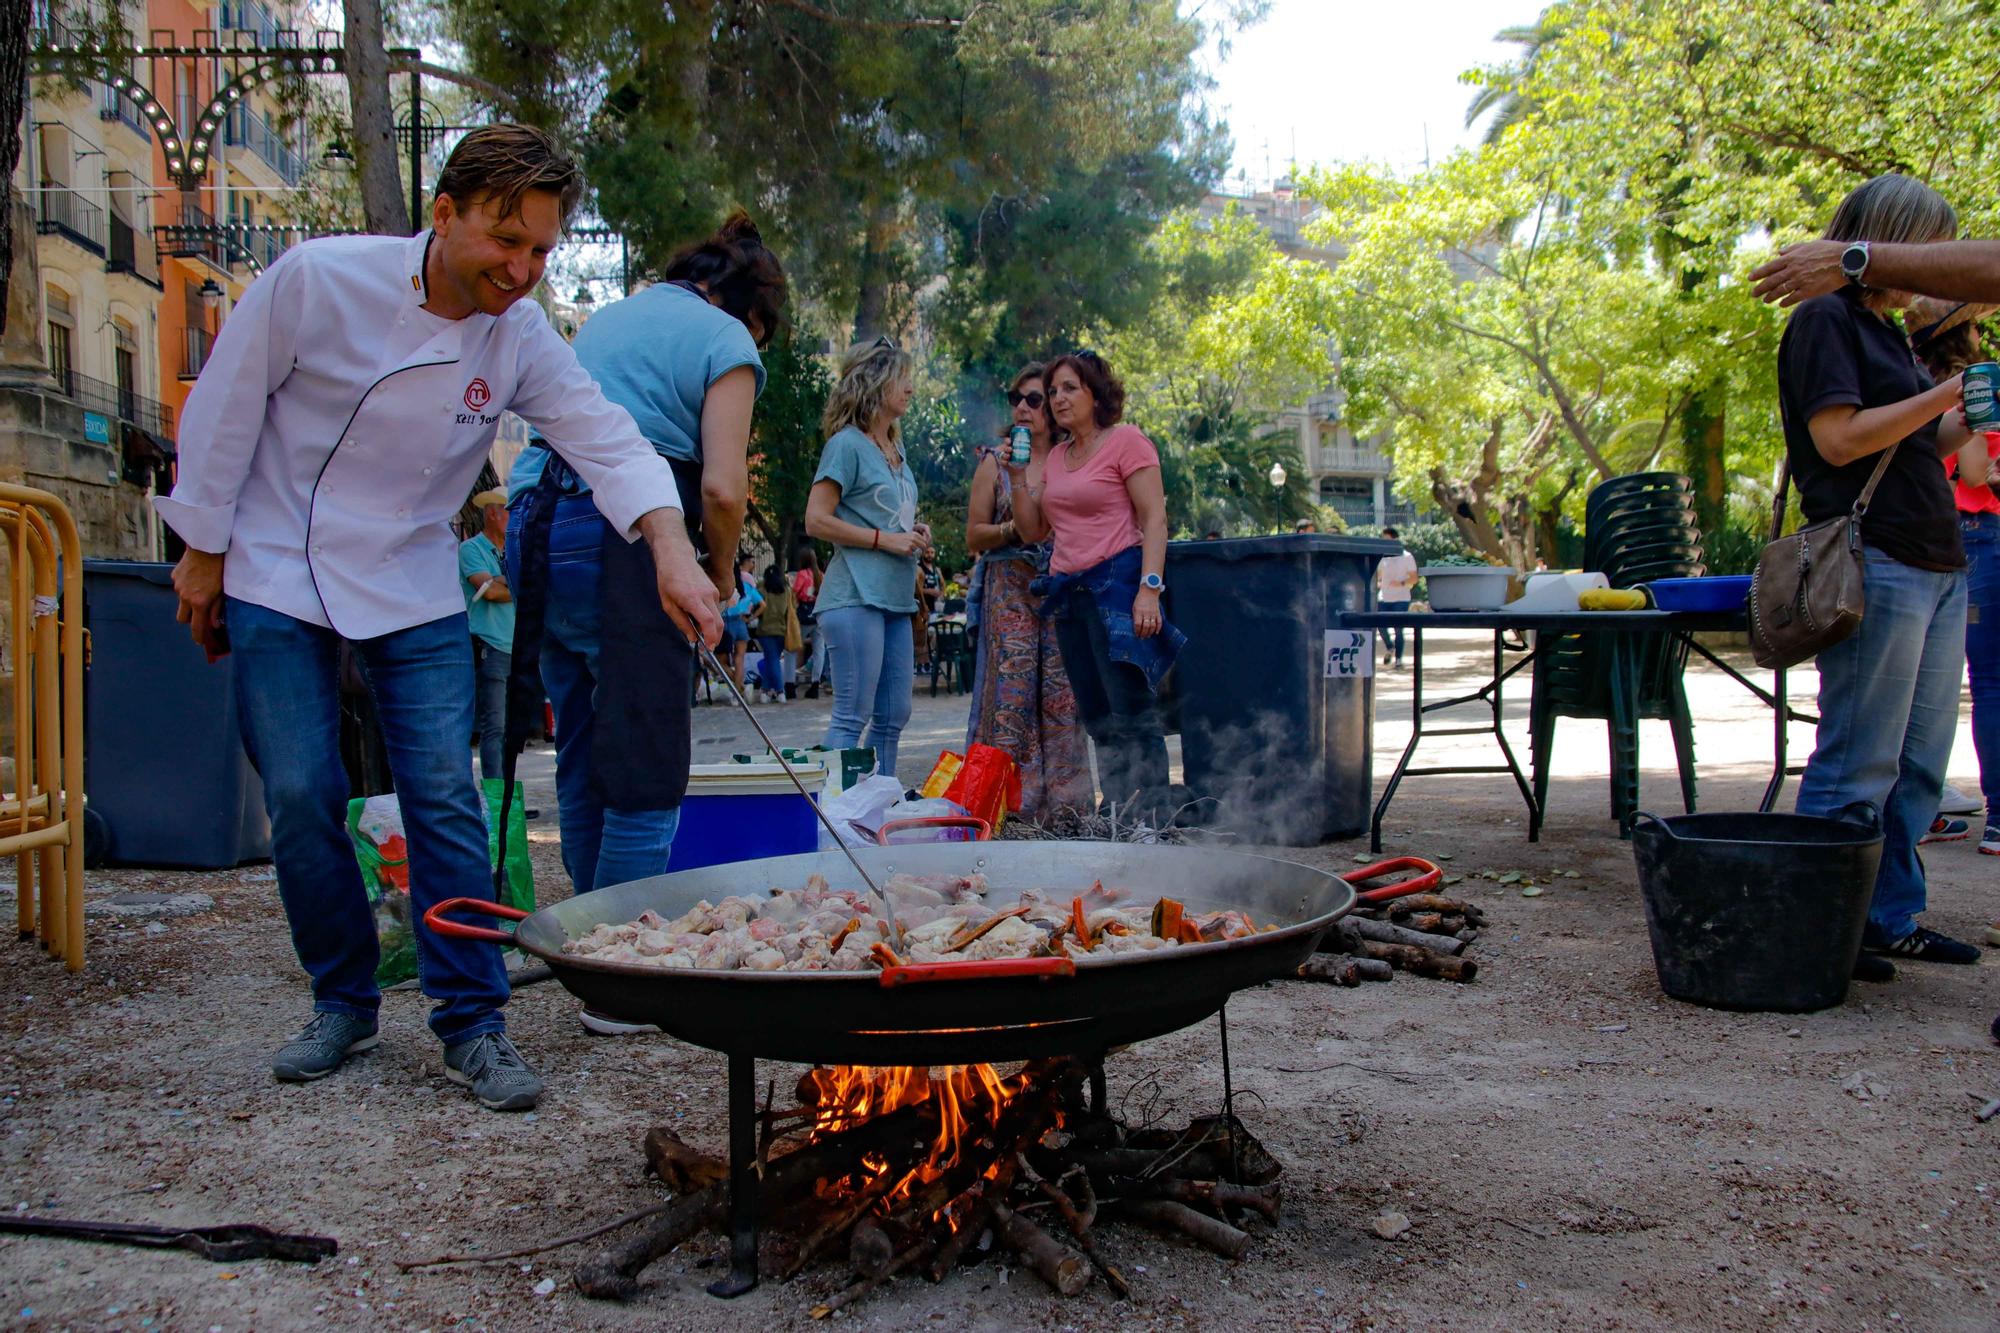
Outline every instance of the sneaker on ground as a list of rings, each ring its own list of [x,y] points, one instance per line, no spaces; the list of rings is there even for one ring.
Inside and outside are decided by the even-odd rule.
[[[313,1081],[332,1073],[350,1056],[373,1048],[380,1043],[376,1021],[339,1013],[317,1012],[294,1040],[282,1047],[272,1059],[272,1072],[279,1081],[298,1082]]]
[[[1941,815],[1932,822],[1927,833],[1919,839],[1919,844],[1966,840],[1970,835],[1970,823],[1962,818],[1951,818]]]
[[[1988,824],[1984,826],[1978,849],[1980,853],[1990,855],[2000,855],[2000,825]]]
[[[1863,952],[1858,955],[1852,971],[1852,980],[1878,984],[1892,982],[1896,976],[1895,966],[1886,958],[1878,954]]]
[[[524,1111],[534,1108],[543,1089],[542,1082],[504,1033],[485,1033],[444,1049],[445,1072],[449,1081],[470,1089],[483,1106],[494,1111]]]
[[[1894,943],[1883,943],[1871,924],[1864,936],[1864,947],[1892,958],[1961,965],[1977,963],[1982,951],[1970,944],[1956,940],[1925,927],[1918,927]]]
[[[582,1026],[588,1031],[599,1035],[614,1036],[661,1034],[663,1030],[656,1025],[630,1022],[618,1020],[585,1008],[581,1016]]]
[[[1950,783],[1946,783],[1943,787],[1938,807],[1939,813],[1946,815],[1972,815],[1985,813],[1984,799],[1966,794]]]
[[[1986,938],[1989,945],[2000,946],[2000,920],[1988,926],[1986,932]]]

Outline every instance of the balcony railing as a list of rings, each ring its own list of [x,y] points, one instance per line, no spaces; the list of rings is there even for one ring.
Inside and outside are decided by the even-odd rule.
[[[305,173],[305,160],[263,116],[240,104],[231,109],[225,121],[225,144],[244,147],[262,159],[290,185],[297,186]]]
[[[247,226],[233,225],[225,228],[228,233],[232,254],[239,260],[248,259],[258,269],[268,268],[288,247],[287,242],[274,233],[255,230]]]
[[[95,85],[98,95],[99,116],[102,121],[121,123],[135,133],[143,140],[150,141],[151,137],[150,127],[139,114],[135,105],[130,98],[108,84],[100,83]]]
[[[158,287],[160,283],[155,241],[150,231],[137,228],[114,213],[110,215],[106,270],[113,273],[130,273]]]
[[[172,409],[153,399],[139,395],[135,391],[78,374],[71,371],[51,371],[59,393],[75,402],[82,408],[133,424],[163,442],[173,443],[174,423]]]
[[[279,23],[267,8],[256,0],[224,0],[218,10],[218,25],[221,29],[251,33],[255,39],[255,45],[261,48],[272,48],[278,45]]]
[[[179,378],[189,380],[197,378],[205,366],[213,348],[214,336],[208,329],[198,326],[184,328],[182,365]]]
[[[1316,452],[1316,462],[1318,471],[1373,476],[1388,476],[1394,469],[1388,456],[1375,449],[1337,445],[1319,447]]]
[[[40,191],[37,228],[39,233],[61,235],[99,255],[104,255],[106,242],[105,213],[103,209],[82,198],[77,192],[66,187],[44,184]]]
[[[156,227],[160,251],[174,258],[202,258],[219,268],[227,270],[229,263],[228,248],[214,218],[194,205],[183,205],[173,216],[176,220]]]

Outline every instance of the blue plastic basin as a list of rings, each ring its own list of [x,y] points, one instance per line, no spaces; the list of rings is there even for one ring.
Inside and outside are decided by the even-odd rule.
[[[1729,612],[1743,610],[1753,581],[1748,575],[1657,580],[1647,585],[1657,609],[1673,612]]]

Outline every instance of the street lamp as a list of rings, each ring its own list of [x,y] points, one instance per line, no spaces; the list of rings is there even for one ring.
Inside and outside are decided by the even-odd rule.
[[[580,283],[574,298],[574,305],[586,309],[594,304],[594,297],[588,283]]]
[[[225,294],[223,289],[212,276],[205,279],[198,291],[198,295],[205,309],[212,312],[219,309]]]
[[[321,164],[323,168],[332,171],[346,171],[353,168],[354,158],[341,140],[336,138],[330,141],[324,151]]]
[[[1274,462],[1267,475],[1267,479],[1274,490],[1283,489],[1288,479],[1288,474],[1282,462]]]

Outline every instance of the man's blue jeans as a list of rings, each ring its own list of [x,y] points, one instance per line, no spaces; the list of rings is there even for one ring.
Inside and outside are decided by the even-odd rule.
[[[345,823],[349,787],[339,750],[338,634],[255,604],[229,598],[226,611],[243,741],[263,781],[279,887],[297,955],[311,979],[316,1011],[372,1018],[379,1007],[377,930]],[[453,897],[494,898],[486,818],[466,742],[473,728],[473,663],[466,616],[462,613],[354,644],[377,708],[407,836],[412,912],[418,917],[439,901]],[[510,993],[499,949],[490,944],[446,939],[419,925],[415,930],[420,984],[435,1002],[429,1026],[447,1045],[505,1028],[502,1008]]]
[[[550,536],[548,601],[539,670],[555,716],[558,802],[564,865],[576,893],[666,873],[679,820],[679,810],[621,810],[605,806],[591,790],[592,741],[601,639],[601,545],[607,524],[592,499],[587,495],[562,499],[557,508]],[[509,584],[518,588],[518,512],[509,530],[507,554]]]
[[[1884,944],[1908,936],[1926,905],[1925,873],[1916,846],[1935,818],[1956,728],[1958,694],[1965,656],[1967,582],[1964,572],[1931,572],[1901,563],[1871,547],[1865,549],[1865,615],[1856,634],[1818,655],[1820,720],[1814,750],[1801,782],[1796,810],[1801,814],[1832,815],[1853,802],[1866,802],[1882,813],[1885,842],[1869,916],[1870,939]]]
[[[1961,514],[1960,529],[1968,560],[1968,602],[1965,647],[1971,697],[1971,722],[1988,825],[2000,824],[2000,514]]]
[[[830,748],[849,748],[860,744],[864,726],[869,730],[867,744],[875,749],[878,773],[892,777],[896,774],[900,736],[913,708],[914,648],[909,613],[889,613],[871,607],[853,606],[818,612],[817,627],[828,643],[834,688],[832,713],[824,744]]]
[[[480,775],[483,780],[499,780],[503,775],[505,711],[507,682],[511,668],[512,654],[475,638],[473,644],[477,675],[476,722],[479,735]]]

